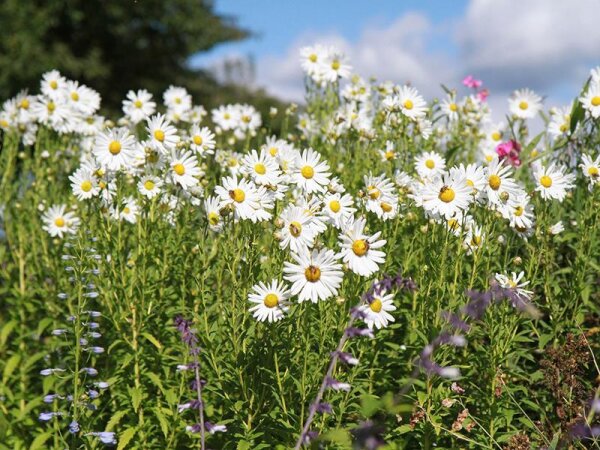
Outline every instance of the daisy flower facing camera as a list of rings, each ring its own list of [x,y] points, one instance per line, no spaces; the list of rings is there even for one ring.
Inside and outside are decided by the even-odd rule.
[[[341,244],[343,261],[355,273],[362,276],[369,276],[379,270],[379,264],[385,263],[385,252],[378,250],[386,244],[386,240],[377,240],[382,232],[378,232],[370,236],[364,233],[366,221],[363,217],[347,224],[346,231],[340,235]]]
[[[128,130],[123,128],[116,128],[103,133],[99,133],[96,138],[93,149],[93,154],[100,165],[105,168],[111,170],[119,170],[131,166],[135,156],[135,141],[134,137],[130,135]]]
[[[269,284],[260,282],[252,287],[252,292],[248,295],[248,300],[256,305],[249,309],[254,318],[261,322],[267,321],[271,323],[281,320],[289,309],[289,290],[284,283],[273,279]]]
[[[529,89],[516,90],[509,100],[509,109],[512,114],[518,118],[523,119],[529,119],[533,118],[538,114],[542,107],[542,98]]]
[[[369,329],[373,329],[374,325],[378,329],[384,328],[388,326],[389,322],[394,322],[395,320],[393,316],[389,312],[397,310],[393,302],[393,294],[387,294],[384,290],[382,293],[374,297],[371,302],[360,307],[361,312],[364,314],[363,320],[367,325]]]
[[[447,174],[438,177],[424,186],[421,193],[421,200],[424,209],[435,215],[439,215],[448,219],[456,215],[460,215],[467,210],[474,197],[471,195],[472,189],[467,183],[464,177],[460,173],[455,172],[454,176]]]
[[[329,182],[329,165],[325,162],[321,161],[320,155],[311,148],[304,150],[296,159],[295,169],[292,175],[295,183],[304,191],[308,194],[315,192],[324,192]]]
[[[314,249],[312,252],[305,250],[297,254],[292,253],[292,257],[296,263],[285,262],[284,269],[285,274],[284,279],[292,283],[291,292],[293,295],[297,295],[300,302],[309,300],[316,304],[319,300],[325,300],[337,294],[342,281],[343,275],[338,258],[332,250],[325,248],[319,251]]]
[[[66,234],[75,234],[79,225],[80,221],[73,212],[66,212],[66,205],[54,205],[47,210],[42,217],[43,224],[42,228],[50,234],[50,236],[62,238]]]
[[[568,190],[574,187],[575,176],[572,174],[566,174],[562,168],[556,166],[553,162],[548,168],[541,167],[535,172],[535,176],[537,184],[536,191],[540,192],[541,195],[544,200],[556,199],[562,202],[566,196]]]

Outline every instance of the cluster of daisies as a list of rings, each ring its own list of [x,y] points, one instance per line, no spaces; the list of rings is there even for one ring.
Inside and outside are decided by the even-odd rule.
[[[317,302],[336,297],[347,272],[370,278],[385,261],[385,240],[368,226],[395,219],[413,205],[423,210],[426,217],[441,224],[462,240],[467,253],[475,253],[486,242],[485,229],[475,221],[475,208],[488,208],[504,218],[515,233],[526,239],[532,235],[536,226],[532,196],[538,196],[544,201],[563,202],[576,183],[576,174],[581,173],[592,191],[599,181],[600,156],[587,153],[558,154],[548,145],[534,148],[523,164],[522,149],[514,130],[540,114],[543,108],[542,98],[528,89],[515,91],[508,101],[509,116],[506,122],[494,122],[486,99],[488,94],[481,81],[468,76],[462,82],[470,91],[460,99],[454,89],[441,100],[429,104],[414,86],[372,82],[353,75],[341,50],[317,46],[301,49],[302,67],[320,95],[327,88],[340,93],[328,114],[316,113],[309,107],[297,117],[299,137],[269,137],[246,152],[238,142],[255,135],[263,120],[251,105],[221,105],[210,113],[193,104],[191,95],[183,88],[172,86],[164,92],[162,106],[146,90],[130,91],[123,103],[123,117],[113,123],[97,115],[100,99],[95,92],[52,71],[44,75],[39,96],[22,93],[4,104],[0,118],[2,128],[22,133],[24,143],[34,140],[37,128],[43,126],[62,134],[71,134],[81,152],[81,164],[69,178],[73,194],[79,201],[95,202],[108,219],[134,223],[151,208],[172,225],[183,206],[203,208],[209,229],[217,233],[239,221],[270,222],[278,246],[286,256],[281,279],[266,280],[254,285],[249,295],[252,313],[257,320],[278,321],[289,311],[292,300]],[[363,173],[363,184],[353,193],[347,191],[322,154],[301,142],[337,144],[342,137],[354,139],[367,153],[366,157],[388,166],[386,172]],[[65,205],[54,205],[43,211],[43,228],[57,239],[76,232],[80,219]],[[571,125],[571,107],[550,109],[547,133],[554,140],[586,131],[586,124]],[[600,116],[600,68],[593,71],[579,102],[588,124]],[[473,153],[458,154],[471,163],[449,167],[445,158],[450,136],[467,130],[473,138]],[[388,313],[394,309],[392,298],[385,293],[370,305],[365,320],[369,326],[383,327],[394,318]],[[411,156],[401,144],[405,137],[413,148],[436,149]],[[325,237],[338,235],[336,248],[325,247]],[[548,231],[555,234],[563,229],[561,221]]]

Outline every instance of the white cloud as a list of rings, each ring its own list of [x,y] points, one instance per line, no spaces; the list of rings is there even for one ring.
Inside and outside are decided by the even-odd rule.
[[[433,26],[426,16],[412,11],[399,18],[387,27],[367,26],[355,42],[350,42],[339,35],[305,35],[298,39],[282,57],[269,56],[259,60],[257,64],[257,84],[264,87],[269,91],[284,98],[301,101],[303,94],[302,73],[300,67],[299,49],[303,46],[318,43],[336,46],[347,54],[355,72],[364,76],[374,76],[380,81],[389,80],[403,83],[409,81],[426,94],[433,94],[439,92],[439,83],[450,81],[455,78],[452,67],[445,55],[429,53],[426,48],[428,40],[434,31]]]
[[[349,40],[339,35],[311,33],[298,38],[283,55],[268,55],[257,59],[255,84],[284,99],[302,101],[304,93],[303,76],[300,66],[299,50],[302,46],[319,43],[337,46],[348,55],[355,72],[365,77],[374,76],[381,81],[388,80],[399,83],[410,82],[427,97],[443,95],[440,84],[458,87],[463,76],[470,74],[482,79],[491,92],[490,104],[503,106],[495,115],[501,120],[506,110],[506,98],[513,89],[531,87],[543,95],[548,95],[547,105],[562,104],[576,95],[591,66],[600,63],[600,28],[596,23],[600,14],[600,0],[471,0],[462,15],[434,25],[425,14],[418,12],[406,13],[387,26],[368,24],[356,39]],[[431,50],[432,44],[441,39],[447,40],[454,51],[446,53]]]
[[[598,62],[600,55],[600,27],[597,22],[600,15],[600,2],[596,0],[472,0],[468,6],[464,17],[457,28],[456,36],[461,56],[466,68],[482,77],[493,87],[504,90],[527,86],[540,90],[550,91],[558,86],[576,89],[586,75],[590,65]]]

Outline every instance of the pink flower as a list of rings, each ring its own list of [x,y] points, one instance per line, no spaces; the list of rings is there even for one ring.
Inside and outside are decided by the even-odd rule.
[[[463,79],[462,84],[470,88],[477,89],[481,87],[483,83],[481,80],[479,80],[475,79],[472,75],[469,75]]]
[[[517,167],[521,165],[521,161],[519,157],[521,151],[521,147],[515,140],[510,140],[510,141],[499,143],[495,150],[501,160],[507,159],[511,165]]]
[[[476,93],[478,99],[482,102],[485,102],[486,100],[489,95],[489,93],[488,89],[484,89]]]

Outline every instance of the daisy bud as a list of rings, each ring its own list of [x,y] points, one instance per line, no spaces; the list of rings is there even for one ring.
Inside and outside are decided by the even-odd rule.
[[[341,305],[345,303],[346,299],[344,297],[338,296],[336,299],[336,304]]]
[[[422,225],[420,228],[421,233],[426,234],[427,234],[428,230],[428,225]]]
[[[521,257],[518,256],[514,258],[513,259],[512,263],[517,266],[521,266],[523,261]]]
[[[506,202],[508,201],[510,196],[508,192],[504,191],[500,194],[500,200],[504,201],[502,202]],[[500,218],[502,217],[501,213],[497,212],[496,211],[496,215],[499,219]]]

